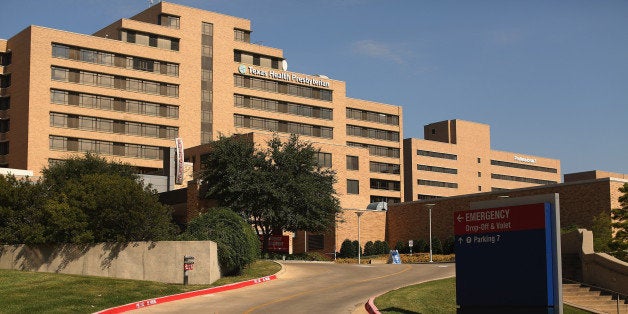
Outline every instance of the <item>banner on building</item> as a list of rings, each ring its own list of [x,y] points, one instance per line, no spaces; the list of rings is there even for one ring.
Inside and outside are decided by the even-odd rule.
[[[181,138],[175,138],[175,145],[176,149],[175,156],[176,161],[175,182],[177,184],[182,184],[183,182],[184,164],[184,153],[183,142]]]

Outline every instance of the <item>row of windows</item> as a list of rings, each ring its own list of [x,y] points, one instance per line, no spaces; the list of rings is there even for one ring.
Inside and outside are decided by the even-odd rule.
[[[377,162],[370,162],[370,172],[380,173],[399,174],[400,174],[400,165],[398,164],[383,163]]]
[[[418,164],[417,166],[417,170],[418,170],[443,173],[452,174],[457,174],[457,169],[441,167],[424,165]]]
[[[103,65],[119,67],[128,69],[132,69],[163,74],[173,76],[179,76],[179,66],[178,64],[142,58],[116,54],[108,52],[98,51],[76,47],[53,43],[52,46],[52,56],[60,58],[76,60]]]
[[[201,32],[202,32],[201,49],[201,108],[201,142],[203,145],[212,141],[213,133],[213,51],[213,24],[205,22],[203,22]]]
[[[346,117],[349,119],[353,119],[374,122],[393,125],[399,125],[399,118],[397,115],[393,115],[368,111],[358,109],[350,108],[346,108]]]
[[[418,194],[417,197],[418,200],[429,200],[434,199],[443,198],[442,196],[428,195],[422,194]]]
[[[70,138],[58,136],[49,136],[49,148],[52,150],[66,151],[89,152],[105,155],[122,156],[127,157],[148,159],[157,160],[163,160],[164,155],[162,148],[153,146],[103,141],[75,138]]]
[[[286,133],[296,134],[317,137],[332,139],[333,137],[333,128],[285,121],[238,115],[234,115],[234,125],[237,127],[242,127]]]
[[[153,103],[135,100],[116,98],[90,94],[79,93],[53,89],[51,92],[51,103],[62,104],[105,110],[114,110],[143,115],[167,117],[168,118],[178,118],[180,109],[176,106]]]
[[[347,125],[347,135],[351,136],[355,136],[368,138],[382,140],[392,141],[399,142],[399,132],[378,129],[372,128],[363,127],[352,125]]]
[[[70,82],[102,87],[119,89],[123,90],[174,97],[178,97],[179,89],[178,85],[138,79],[85,71],[73,69],[54,67],[51,68],[51,76],[52,80],[66,82]]]
[[[421,150],[417,150],[417,155],[438,158],[454,160],[457,160],[457,155],[444,153],[436,152]]]
[[[378,179],[370,179],[370,188],[373,189],[387,190],[400,191],[401,187],[401,185],[399,181],[395,181]]]
[[[491,179],[496,179],[510,181],[523,182],[536,184],[543,185],[552,184],[556,184],[557,182],[555,181],[530,178],[520,177],[507,175],[495,174],[491,174]]]
[[[282,60],[278,58],[274,57],[267,56],[236,50],[234,52],[234,61],[240,63],[244,63],[264,67],[276,69],[280,69],[280,63]]]
[[[385,202],[389,204],[400,203],[402,199],[394,197],[376,196],[372,196],[374,195],[370,196],[370,203],[381,202]]]
[[[418,181],[418,185],[432,186],[439,187],[454,188],[458,188],[458,184],[457,183],[445,182],[437,181],[425,180],[419,179]]]
[[[243,42],[250,43],[250,31],[239,29],[234,29],[234,40],[237,41]]]
[[[51,112],[50,115],[50,127],[72,128],[89,131],[113,133],[148,137],[170,139],[175,139],[178,135],[178,128],[174,127],[115,120],[95,117],[72,115]]]
[[[235,107],[241,107],[250,108],[267,111],[276,112],[287,113],[301,116],[319,118],[329,120],[333,120],[333,110],[331,109],[306,105],[274,100],[241,95],[236,94],[234,97]]]
[[[552,173],[557,173],[557,169],[553,168],[539,166],[524,164],[502,161],[495,160],[491,160],[491,165],[492,165],[515,168],[522,169]]]
[[[140,45],[153,47],[175,51],[179,51],[179,39],[162,36],[158,35],[139,32],[131,30],[120,30],[120,40],[124,42],[139,44]]]
[[[392,147],[381,146],[361,143],[353,142],[346,142],[347,146],[356,147],[367,148],[369,151],[369,155],[374,156],[388,157],[395,158],[400,158],[400,149]]]
[[[0,142],[0,156],[7,155],[9,154],[9,142]],[[5,164],[1,165],[4,166],[4,165]]]
[[[330,90],[322,89],[276,81],[238,75],[234,75],[234,84],[238,87],[243,87],[278,93],[327,101],[332,101],[332,91]]]

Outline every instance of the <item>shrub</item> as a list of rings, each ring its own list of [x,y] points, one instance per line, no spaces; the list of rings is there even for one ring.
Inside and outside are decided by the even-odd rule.
[[[446,255],[455,253],[454,252],[455,246],[455,237],[453,236],[449,236],[445,241],[443,245],[443,254],[447,254]]]
[[[415,242],[415,252],[428,252],[429,250],[428,244],[425,239],[420,239]]]
[[[364,248],[364,255],[368,256],[370,255],[374,255],[374,243],[371,241],[367,241]]]
[[[182,239],[191,240],[210,240],[216,242],[218,247],[218,256],[222,274],[225,275],[239,275],[243,268],[259,258],[260,246],[259,239],[249,224],[240,216],[228,208],[215,208],[191,220],[186,231],[182,236]]]
[[[432,253],[435,254],[443,254],[443,246],[439,238],[435,237],[432,240]]]
[[[359,242],[356,240],[355,239],[352,243],[352,257],[357,257],[358,255],[358,250],[360,250],[360,255],[362,252],[362,248],[360,246]]]

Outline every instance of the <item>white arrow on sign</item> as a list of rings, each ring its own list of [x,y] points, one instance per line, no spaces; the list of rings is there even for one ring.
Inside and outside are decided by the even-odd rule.
[[[457,218],[458,222],[460,222],[465,218],[459,214]]]

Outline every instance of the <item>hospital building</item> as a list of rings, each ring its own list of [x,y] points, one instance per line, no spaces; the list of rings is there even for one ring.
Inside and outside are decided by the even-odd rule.
[[[246,134],[261,146],[275,134],[282,136],[294,134],[320,148],[319,163],[337,171],[336,189],[347,222],[337,226],[333,235],[310,242],[311,246],[327,251],[347,238],[355,239],[354,211],[366,209],[368,204],[380,202],[392,203],[560,182],[560,160],[496,151],[490,149],[490,131],[487,125],[460,120],[449,120],[426,125],[425,139],[403,139],[402,106],[346,97],[346,82],[325,76],[291,71],[281,49],[260,45],[251,40],[251,22],[245,19],[166,2],[160,2],[131,17],[118,20],[92,34],[82,34],[32,25],[8,39],[0,39],[0,168],[25,169],[37,174],[50,163],[89,151],[134,166],[145,175],[168,176],[176,138],[184,144],[186,161],[197,171],[207,144],[223,135]],[[384,216],[371,233],[365,231],[363,240],[384,240]],[[166,189],[184,188],[184,183]]]

